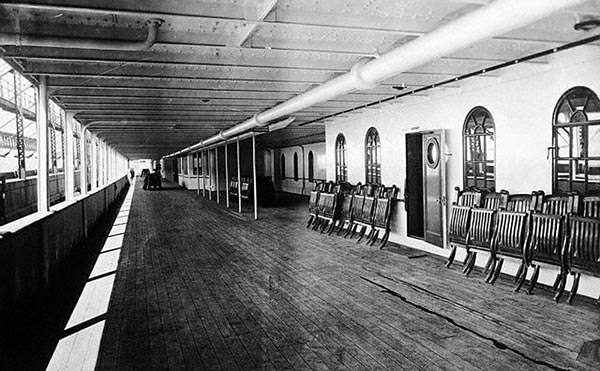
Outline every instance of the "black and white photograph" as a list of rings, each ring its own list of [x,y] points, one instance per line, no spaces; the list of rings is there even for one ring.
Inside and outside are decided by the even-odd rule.
[[[600,370],[600,0],[37,0],[0,2],[0,371],[208,370],[388,370],[540,370],[559,371]]]

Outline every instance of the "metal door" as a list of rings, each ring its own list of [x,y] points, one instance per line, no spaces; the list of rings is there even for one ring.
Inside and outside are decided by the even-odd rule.
[[[441,130],[423,134],[423,178],[424,200],[425,240],[430,243],[442,247],[444,246],[445,214],[446,197],[445,192],[445,162],[443,153],[444,143],[444,132]]]

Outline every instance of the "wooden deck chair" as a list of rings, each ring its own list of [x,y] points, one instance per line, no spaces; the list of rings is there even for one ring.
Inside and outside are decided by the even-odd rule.
[[[359,243],[364,237],[367,230],[372,224],[372,220],[377,200],[377,195],[379,191],[380,187],[379,185],[369,184],[367,186],[366,195],[364,196],[363,205],[360,211],[354,217],[354,222],[356,226],[361,226],[361,228],[358,232],[358,238],[357,243]],[[353,237],[354,233],[353,231],[351,238]]]
[[[398,192],[398,188],[394,185],[391,187],[381,187],[378,193],[373,214],[371,230],[367,238],[367,244],[373,246],[377,241],[380,229],[384,231],[379,248],[382,249],[386,244],[389,238],[391,231],[391,220],[392,214],[395,208],[395,202]]]
[[[360,182],[353,186],[349,184],[348,192],[342,192],[339,202],[339,214],[335,225],[330,233],[335,232],[340,235],[343,232],[344,226],[348,225],[349,226],[351,222],[352,205],[354,201],[354,197],[360,190],[362,186]]]
[[[322,195],[323,199],[322,203],[323,207],[320,211],[318,217],[321,221],[321,233],[325,232],[326,229],[329,228],[328,232],[331,232],[339,216],[340,200],[344,192],[348,192],[349,188],[349,183],[339,183],[331,185],[331,192],[323,193]]]
[[[489,267],[489,273],[485,281],[492,285],[500,275],[504,260],[504,256],[519,257],[523,257],[524,253],[524,246],[527,224],[528,214],[508,211],[499,211],[496,219],[490,254],[485,270]]]
[[[361,215],[365,199],[367,196],[367,194],[371,188],[369,185],[366,184],[361,186],[360,190],[355,194],[351,209],[351,220],[348,226],[344,235],[344,239],[349,236],[353,237],[356,232],[358,225],[356,222],[357,215]]]
[[[451,208],[448,232],[448,239],[451,249],[446,265],[448,267],[450,267],[454,261],[456,252],[457,246],[462,246],[466,248],[472,208],[469,206],[463,206],[452,204]]]
[[[501,190],[500,192],[487,192],[483,194],[482,198],[481,207],[486,209],[501,210],[505,210],[507,205],[509,193],[505,190]]]
[[[600,195],[588,195],[582,198],[582,216],[586,217],[595,218],[600,218]]]
[[[540,264],[545,264],[560,267],[562,263],[562,248],[564,243],[566,228],[566,217],[562,215],[556,215],[533,213],[530,218],[530,226],[527,234],[522,262],[515,275],[515,291],[519,291],[524,284],[529,266],[534,269],[527,292],[531,294],[537,282],[539,275]],[[560,276],[560,272],[555,284],[555,290]]]
[[[482,201],[483,191],[475,188],[468,188],[462,191],[459,187],[455,187],[455,203],[460,206],[480,207]]]
[[[541,212],[544,214],[562,215],[567,216],[573,214],[578,214],[579,204],[579,195],[576,193],[571,193],[564,195],[547,195],[543,197]]]
[[[312,224],[316,222],[318,209],[317,208],[318,201],[320,192],[323,187],[324,182],[315,182],[313,190],[311,190],[309,198],[309,219],[306,228],[309,228]]]
[[[327,219],[321,218],[319,216],[326,212],[328,208],[332,207],[335,199],[335,183],[331,181],[322,184],[321,190],[317,201],[316,214],[315,223],[314,221],[312,230],[316,230],[322,228]]]
[[[600,276],[600,220],[596,218],[592,218],[577,216],[573,216],[569,218],[568,236],[563,253],[563,265],[564,271],[555,296],[555,300],[559,301],[564,291],[567,275],[570,274],[574,277],[567,302],[571,304],[576,295],[578,290],[581,273],[585,272],[598,277]],[[600,305],[600,297],[596,302]]]
[[[491,251],[491,245],[497,211],[491,209],[471,208],[471,212],[465,247],[466,247],[467,253],[463,263],[464,266],[463,273],[468,276],[472,271],[474,267],[478,250]]]
[[[542,200],[544,196],[543,193],[537,192],[533,192],[530,194],[512,194],[508,195],[507,202],[506,210],[508,211],[529,213],[537,211],[541,211]]]

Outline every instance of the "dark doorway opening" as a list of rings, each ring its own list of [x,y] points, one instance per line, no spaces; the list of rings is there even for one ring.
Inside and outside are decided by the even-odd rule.
[[[405,203],[405,209],[407,213],[407,236],[412,237],[423,239],[425,237],[424,230],[423,193],[423,154],[422,145],[423,133],[410,133],[406,135],[406,175],[404,195]]]

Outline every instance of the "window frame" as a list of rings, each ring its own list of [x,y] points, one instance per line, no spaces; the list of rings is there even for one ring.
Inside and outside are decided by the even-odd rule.
[[[595,126],[600,128],[600,119],[590,119],[586,109],[591,100],[595,100],[597,105],[600,105],[600,100],[596,92],[585,86],[574,86],[563,93],[557,101],[553,111],[552,124],[552,189],[553,193],[575,192],[576,191],[585,194],[591,191],[596,193],[600,192],[600,178],[595,182],[590,182],[590,161],[596,161],[600,162],[600,155],[594,156],[589,154],[590,144],[590,128]],[[560,156],[559,139],[559,129],[568,129],[568,156]],[[569,97],[578,91],[582,91],[586,93],[582,110],[574,106]],[[568,123],[559,122],[560,109],[565,101],[571,111]],[[562,160],[568,162],[568,180],[560,180],[559,169],[559,164]],[[579,145],[577,149],[580,153],[577,157],[573,153],[575,135],[579,136]],[[578,172],[577,167],[583,168],[583,180],[574,179]],[[575,134],[574,129],[583,129]],[[573,121],[575,117],[578,121]],[[579,121],[582,117],[583,121]],[[563,184],[567,185],[565,188]]]
[[[346,145],[346,141],[345,136],[341,133],[339,133],[336,138],[334,151],[335,153],[335,177],[337,182],[347,182],[347,165],[346,160],[347,156]]]
[[[365,184],[381,184],[381,139],[378,130],[374,127],[370,127],[365,136],[365,142],[364,146],[365,154]]]
[[[482,106],[476,106],[469,111],[464,120],[462,133],[463,151],[463,185],[464,189],[472,187],[493,192],[496,186],[496,141],[497,135],[495,121],[490,111],[486,108]],[[468,143],[472,143],[469,139],[476,137],[483,137],[482,143],[484,148],[479,151],[483,155],[483,159],[475,160],[475,152],[469,147]],[[484,133],[468,134],[468,126],[472,118],[476,125],[484,129]],[[470,168],[474,169],[484,163],[483,177],[478,177],[474,172],[470,175],[468,169]],[[494,144],[492,159],[488,158],[487,137],[492,137]],[[482,123],[478,123],[475,119],[476,115],[484,112],[485,117]],[[488,133],[486,125],[488,119],[491,120],[491,134]],[[492,171],[487,171],[491,164]],[[468,155],[470,150],[470,157]]]

